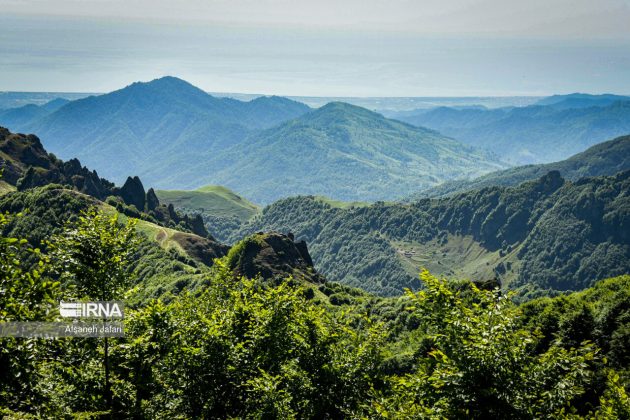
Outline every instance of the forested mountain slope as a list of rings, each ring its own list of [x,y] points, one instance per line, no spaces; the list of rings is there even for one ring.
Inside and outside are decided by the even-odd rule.
[[[235,236],[262,230],[292,231],[297,238],[308,241],[317,268],[330,279],[385,295],[399,294],[404,287],[418,287],[416,273],[419,267],[426,267],[438,274],[482,280],[498,278],[507,287],[528,290],[578,290],[588,287],[597,279],[630,272],[630,229],[624,228],[630,225],[630,170],[614,176],[587,178],[574,182],[565,181],[558,172],[552,172],[534,181],[524,183],[516,187],[490,187],[441,199],[425,199],[411,204],[379,203],[366,207],[344,209],[334,208],[312,197],[297,197],[279,201],[267,207]]]
[[[124,88],[104,95],[93,96],[71,102],[52,113],[20,123],[14,118],[7,118],[4,122],[0,113],[0,122],[14,131],[37,133],[46,148],[64,159],[76,157],[108,178],[121,183],[129,172],[137,174],[153,185],[161,178],[157,175],[153,178],[144,171],[157,165],[162,170],[162,178],[179,165],[184,166],[205,153],[215,153],[242,140],[251,132],[269,127],[308,112],[310,108],[303,104],[278,97],[262,97],[247,103],[227,98],[216,98],[182,80],[172,77],[165,77],[146,83],[135,83]]]
[[[463,145],[436,132],[387,119],[378,114],[359,107],[343,103],[331,103],[315,111],[249,138],[246,145],[237,146],[220,154],[208,164],[215,173],[199,176],[197,182],[207,179],[219,184],[225,185],[258,203],[268,203],[276,199],[298,194],[322,195],[348,201],[361,200],[397,199],[409,191],[425,185],[434,185],[445,180],[482,174],[505,166],[490,154]],[[203,174],[201,167],[189,167],[184,172]]]
[[[410,200],[418,199],[426,197],[439,197],[480,188],[492,186],[514,186],[525,181],[540,177],[552,170],[559,171],[562,177],[568,180],[576,181],[580,178],[605,175],[613,175],[618,172],[630,169],[630,136],[623,136],[593,146],[588,149],[565,160],[548,164],[526,165],[495,172],[470,180],[448,181],[438,186],[430,188],[413,195]]]
[[[491,109],[456,109],[443,107],[430,110],[420,110],[412,115],[407,114],[393,117],[415,125],[431,128],[467,144],[491,150],[507,161],[516,164],[546,163],[564,159],[602,141],[624,135],[630,134],[630,101],[618,101],[606,106],[594,106],[583,108],[558,109],[552,105],[546,106],[537,105],[524,107]]]

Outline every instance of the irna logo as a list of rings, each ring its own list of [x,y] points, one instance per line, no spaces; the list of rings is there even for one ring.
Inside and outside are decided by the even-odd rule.
[[[124,315],[122,302],[116,301],[101,301],[99,302],[60,302],[60,313],[61,317],[84,318],[123,318]]]

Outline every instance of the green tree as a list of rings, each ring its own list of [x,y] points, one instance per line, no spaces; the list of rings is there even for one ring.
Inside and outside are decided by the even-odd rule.
[[[120,298],[132,283],[132,276],[128,269],[138,244],[135,227],[137,220],[129,218],[124,224],[120,223],[118,212],[109,216],[94,208],[90,208],[81,213],[77,221],[67,226],[63,233],[53,238],[50,244],[50,254],[64,283],[73,285],[79,298],[97,299],[107,301]],[[110,377],[108,339],[104,337],[104,395],[109,409],[111,407]]]
[[[511,301],[509,296],[502,295],[498,289],[494,291],[480,290],[472,285],[472,297],[463,299],[460,291],[453,290],[446,281],[437,278],[424,271],[420,276],[427,289],[417,293],[407,292],[411,309],[420,316],[430,342],[430,350],[415,373],[392,379],[393,392],[372,405],[373,413],[384,418],[530,418],[553,417],[569,406],[575,397],[581,395],[592,374],[592,365],[596,355],[596,349],[587,342],[578,348],[568,349],[555,345],[543,354],[535,354],[536,343],[541,337],[537,331],[523,329],[519,321],[520,311]]]
[[[288,280],[276,286],[258,280],[236,279],[223,261],[218,261],[215,272],[208,278],[208,288],[198,295],[186,294],[178,297],[167,305],[154,301],[128,318],[127,341],[115,355],[120,373],[119,378],[126,377],[128,383],[118,383],[117,388],[129,390],[124,395],[136,395],[135,401],[120,402],[145,417],[183,416],[189,418],[341,418],[352,414],[369,395],[370,390],[379,377],[380,353],[384,335],[380,326],[365,320],[363,328],[352,327],[344,314],[333,315],[323,307],[305,298],[304,289]]]
[[[0,322],[23,321],[41,321],[50,319],[49,308],[54,305],[59,294],[59,283],[53,281],[44,274],[48,266],[48,261],[37,248],[30,248],[25,240],[1,235],[0,240]],[[36,398],[32,391],[36,380],[36,363],[46,349],[40,338],[17,338],[1,337],[0,343],[0,407],[29,410],[37,403]],[[34,267],[25,267],[23,263],[24,257],[30,253],[38,260]],[[12,216],[0,213],[0,232],[11,220]]]

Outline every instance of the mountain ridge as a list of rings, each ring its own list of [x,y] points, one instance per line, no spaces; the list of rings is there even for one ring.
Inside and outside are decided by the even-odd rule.
[[[487,174],[473,180],[449,181],[441,185],[413,194],[408,200],[420,199],[427,197],[435,198],[490,186],[514,186],[522,182],[537,178],[552,170],[559,171],[563,177],[569,180],[576,181],[580,178],[607,175],[613,175],[618,172],[630,169],[630,135],[620,137],[597,144],[584,151],[559,162],[544,164],[520,166]]]
[[[604,106],[593,106],[577,108],[557,109],[550,105],[532,105],[524,107],[489,109],[457,109],[442,107],[429,110],[419,110],[415,113],[398,114],[393,117],[412,124],[431,128],[467,144],[493,151],[503,159],[515,165],[545,163],[561,160],[580,152],[597,143],[630,133],[630,101],[616,101]]]
[[[388,119],[377,113],[349,104],[337,102],[328,104],[302,116],[247,138],[247,145],[234,147],[221,153],[211,162],[216,171],[212,178],[200,178],[197,182],[209,181],[226,186],[259,203],[268,203],[279,198],[299,194],[323,195],[346,201],[369,201],[395,199],[403,196],[412,186],[436,184],[445,179],[470,176],[506,166],[492,155],[461,144],[432,130],[414,127],[408,124]],[[191,173],[201,172],[193,167]],[[240,175],[236,179],[233,175],[234,171]]]

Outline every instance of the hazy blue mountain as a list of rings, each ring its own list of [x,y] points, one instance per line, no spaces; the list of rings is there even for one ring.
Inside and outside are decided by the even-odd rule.
[[[609,94],[594,95],[581,93],[572,93],[574,94],[562,95],[555,95],[538,100],[535,105],[551,106],[557,109],[581,108],[594,107],[592,106],[601,107],[608,106],[619,101],[630,101],[630,96],[625,96]]]
[[[457,142],[434,131],[387,119],[381,115],[353,105],[338,102],[329,104],[301,117],[252,136],[243,144],[225,151],[211,160],[196,167],[192,166],[183,173],[173,174],[173,183],[176,177],[192,186],[201,183],[211,183],[228,186],[257,203],[267,203],[279,198],[299,194],[315,194],[343,200],[387,200],[399,198],[411,190],[457,178],[474,176],[505,167],[493,156]]]
[[[50,114],[23,124],[11,124],[0,121],[14,131],[38,133],[45,147],[63,159],[76,157],[109,178],[121,183],[129,172],[142,174],[158,165],[165,173],[177,170],[179,165],[186,166],[205,152],[214,153],[238,143],[253,132],[296,117],[310,110],[306,105],[278,97],[260,98],[250,102],[243,102],[227,98],[216,98],[182,80],[172,77],[165,77],[146,83],[135,83],[125,88],[105,95],[93,96],[71,102]]]
[[[630,133],[630,101],[624,102],[618,101],[606,106],[594,106],[586,108],[557,109],[553,106],[533,106],[487,110],[475,109],[455,109],[443,107],[428,111],[420,110],[414,114],[399,115],[394,117],[414,125],[428,127],[468,144],[495,152],[503,159],[515,164],[546,163],[561,160],[580,152],[597,143]]]
[[[60,98],[68,100],[74,100],[83,98],[88,96],[92,93],[64,92],[22,92],[10,91],[8,92],[0,92],[0,111],[5,110],[22,107],[31,104],[40,106],[49,103],[54,100]]]
[[[17,108],[13,108],[2,111],[0,111],[0,122],[5,126],[12,127],[24,127],[28,124],[53,112],[70,102],[69,100],[62,98],[56,98],[42,105],[29,104]]]
[[[256,202],[265,203],[294,194],[317,194],[345,200],[379,200],[403,197],[414,191],[452,179],[472,177],[507,167],[495,157],[448,138],[434,131],[387,119],[378,114],[350,104],[333,103],[314,111],[305,105],[282,97],[259,97],[248,102],[214,97],[184,81],[173,77],[166,77],[146,83],[136,83],[114,92],[73,101],[40,118],[29,117],[24,124],[7,124],[13,131],[37,133],[46,148],[63,159],[76,157],[108,178],[121,183],[129,172],[138,174],[146,182],[161,189],[192,189],[209,184],[226,185]]]
[[[438,186],[429,188],[412,196],[411,200],[427,197],[440,197],[456,193],[492,186],[514,186],[528,180],[538,178],[553,170],[560,172],[563,178],[574,181],[584,177],[611,175],[630,169],[630,136],[623,136],[591,147],[585,151],[562,161],[546,164],[520,166],[487,174],[472,180],[466,180],[448,181]]]

